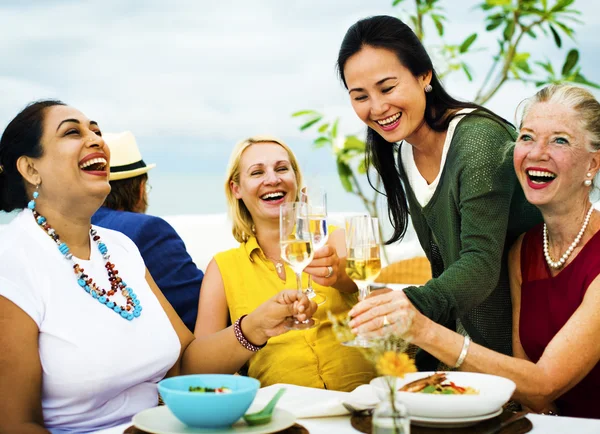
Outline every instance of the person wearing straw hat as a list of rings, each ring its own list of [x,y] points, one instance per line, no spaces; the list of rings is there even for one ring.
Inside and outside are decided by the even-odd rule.
[[[146,265],[157,284],[188,328],[194,331],[198,308],[199,293],[204,273],[195,264],[186,249],[184,242],[172,226],[160,217],[145,214],[147,208],[148,178],[148,171],[157,165],[145,164],[135,138],[131,132],[127,131],[116,134],[105,133],[102,137],[111,150],[110,167],[110,178],[111,191],[103,205],[92,217],[92,224],[122,232],[134,241],[140,251]]]

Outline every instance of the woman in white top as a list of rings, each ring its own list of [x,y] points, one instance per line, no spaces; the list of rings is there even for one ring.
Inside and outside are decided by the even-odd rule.
[[[291,314],[305,320],[317,308],[304,297],[299,300],[295,291],[282,291],[231,327],[211,335],[195,339],[166,300],[147,271],[138,250],[131,240],[118,232],[91,226],[90,219],[109,193],[108,172],[110,151],[103,141],[98,124],[77,110],[58,101],[41,101],[28,106],[7,126],[0,141],[0,211],[23,210],[0,235],[0,397],[0,432],[43,433],[89,432],[127,422],[136,412],[157,404],[157,382],[166,376],[205,372],[234,373],[270,338],[284,332],[283,320]]]

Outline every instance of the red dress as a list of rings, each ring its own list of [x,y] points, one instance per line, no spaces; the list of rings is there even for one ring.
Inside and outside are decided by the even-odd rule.
[[[538,225],[525,234],[521,250],[521,263],[522,283],[521,287],[520,334],[521,343],[527,355],[532,362],[537,363],[549,343],[569,319],[582,302],[588,286],[600,273],[600,230],[591,238],[572,261],[557,275],[552,277],[543,254],[543,225]],[[579,417],[600,418],[600,363],[597,363],[585,378],[555,401],[561,415]]]

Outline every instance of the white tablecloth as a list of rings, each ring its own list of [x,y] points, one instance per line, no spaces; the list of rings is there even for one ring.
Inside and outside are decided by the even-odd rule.
[[[310,434],[354,434],[359,433],[351,425],[349,415],[338,415],[345,412],[340,403],[348,398],[351,403],[351,394],[347,393],[308,388],[288,384],[284,385],[274,385],[266,388],[260,389],[251,408],[260,409],[279,388],[283,387],[287,389],[277,406],[297,415],[299,423],[307,428]],[[581,434],[600,434],[600,420],[550,416],[532,414],[527,416],[533,424],[532,434],[574,433]],[[99,431],[102,434],[121,434],[131,423]],[[337,416],[324,416],[328,414]]]

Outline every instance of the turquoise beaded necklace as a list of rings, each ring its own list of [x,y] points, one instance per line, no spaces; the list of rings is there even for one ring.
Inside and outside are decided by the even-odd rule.
[[[90,226],[90,235],[97,245],[98,249],[105,261],[105,266],[111,286],[111,290],[107,291],[97,286],[93,279],[86,274],[81,266],[75,262],[69,248],[66,243],[62,242],[54,229],[47,223],[46,218],[39,214],[35,209],[35,202],[31,201],[29,206],[37,223],[54,241],[58,246],[59,251],[63,254],[66,259],[73,262],[73,269],[79,285],[96,300],[118,314],[123,318],[130,321],[141,315],[142,307],[135,293],[119,276],[114,264],[109,261],[110,256],[106,245],[101,241],[97,231]],[[119,290],[126,300],[125,305],[119,306],[109,298]],[[34,194],[34,201],[37,197],[37,190]]]

